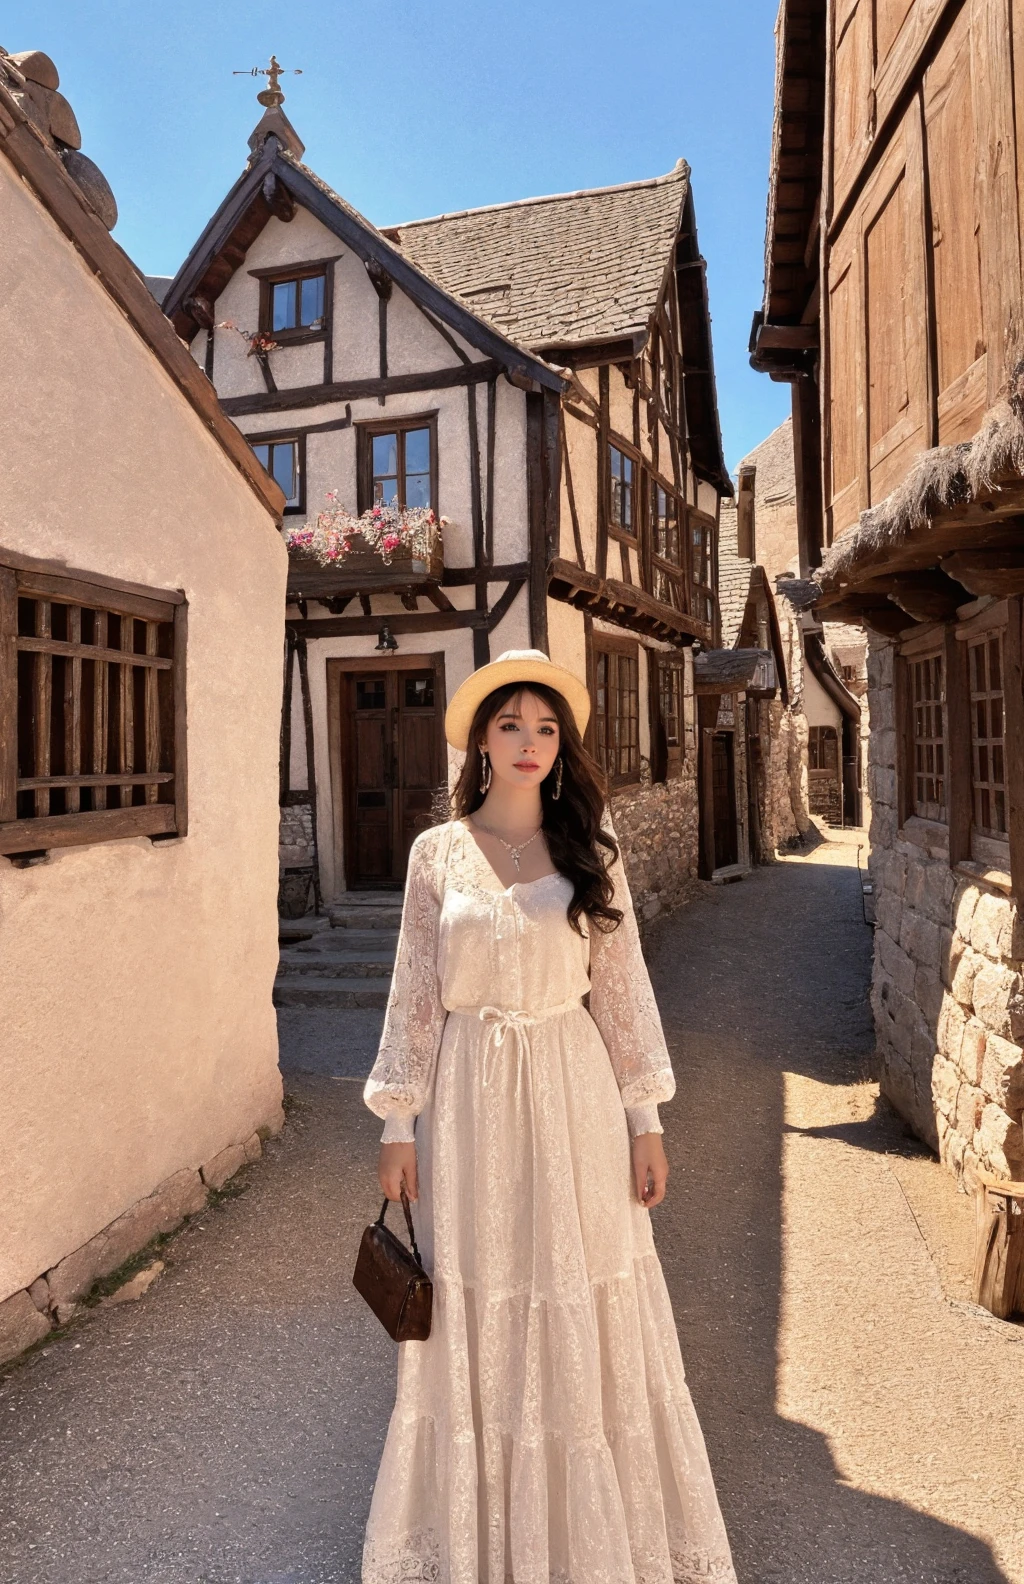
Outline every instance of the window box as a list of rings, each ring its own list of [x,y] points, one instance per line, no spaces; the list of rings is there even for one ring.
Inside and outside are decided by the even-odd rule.
[[[426,521],[414,527],[407,541],[389,547],[390,534],[372,526],[372,511],[357,519],[336,507],[318,515],[316,526],[293,530],[288,536],[290,564],[288,583],[288,599],[316,599],[356,593],[409,592],[440,584],[444,569],[442,526],[430,514]],[[381,540],[381,549],[361,532],[358,525],[365,522],[372,536]],[[339,551],[337,559],[329,559],[334,548]],[[407,514],[392,512],[395,517],[400,521]],[[407,515],[422,517],[422,512]]]

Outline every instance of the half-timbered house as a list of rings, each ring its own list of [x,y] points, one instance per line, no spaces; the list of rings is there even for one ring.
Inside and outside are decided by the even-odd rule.
[[[0,1364],[41,1338],[131,1255],[196,1211],[284,1120],[272,988],[277,958],[277,715],[287,560],[279,536],[283,496],[254,458],[109,230],[118,211],[104,176],[81,150],[78,126],[48,55],[0,53],[0,291],[4,483],[0,507],[0,1008]]]
[[[1024,882],[1024,696],[1022,692],[1022,596],[1024,592],[1024,364],[1021,227],[1024,180],[1024,7],[1006,0],[786,0],[779,16],[777,90],[764,301],[753,322],[753,364],[792,385],[803,573],[817,568],[817,614],[868,628],[873,869],[877,904],[873,995],[884,1091],[950,1167],[972,1179],[982,1167],[1004,1178],[1024,1178],[1020,895]]]
[[[504,648],[535,646],[589,677],[594,701],[590,744],[610,777],[616,819],[642,906],[651,912],[680,892],[698,861],[691,644],[717,641],[716,532],[719,498],[731,490],[720,447],[705,282],[686,163],[658,179],[464,212],[378,230],[303,163],[303,147],[272,85],[245,169],[163,296],[164,309],[216,386],[223,404],[287,494],[286,524],[311,521],[331,491],[354,514],[388,502],[431,509],[443,521],[439,542],[420,560],[397,551],[390,565],[362,548],[328,567],[293,549],[289,587],[282,769],[284,860],[299,869],[311,845],[316,881],[329,902],[353,891],[401,886],[411,838],[441,810],[453,770],[441,730],[446,697],[470,671]]]

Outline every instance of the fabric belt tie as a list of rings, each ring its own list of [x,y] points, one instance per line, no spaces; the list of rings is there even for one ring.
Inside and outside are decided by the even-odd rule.
[[[581,996],[574,996],[559,1004],[533,1012],[500,1008],[494,1005],[460,1006],[449,1009],[453,1013],[477,1017],[488,1027],[483,1062],[483,1087],[487,1087],[493,1072],[493,1065],[503,1051],[506,1039],[510,1039],[515,1043],[517,1062],[517,1088],[521,1077],[524,1056],[529,1048],[527,1031],[530,1025],[562,1014],[582,1006]]]

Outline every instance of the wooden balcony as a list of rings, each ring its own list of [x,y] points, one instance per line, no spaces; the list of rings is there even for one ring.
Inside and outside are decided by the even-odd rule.
[[[563,558],[553,558],[548,565],[548,592],[550,596],[635,631],[685,646],[696,638],[707,644],[712,642],[712,629],[708,624],[657,599],[641,588],[612,578],[603,578]]]
[[[392,553],[389,565],[369,545],[356,547],[334,565],[321,566],[315,557],[302,549],[290,549],[287,593],[288,603],[317,601],[378,593],[410,595],[440,586],[444,570],[443,549],[439,537],[427,558],[418,557],[401,548]]]

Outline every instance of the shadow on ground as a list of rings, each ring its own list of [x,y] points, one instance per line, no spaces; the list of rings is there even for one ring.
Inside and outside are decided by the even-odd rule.
[[[782,1284],[782,1205],[783,1073],[799,1073],[830,1084],[852,1084],[870,1075],[873,1041],[868,996],[872,932],[863,923],[857,869],[817,860],[774,865],[661,924],[647,948],[680,1084],[676,1099],[664,1112],[674,1191],[656,1221],[658,1243],[677,1313],[682,1346],[742,1584],[887,1584],[898,1579],[933,1584],[1006,1584],[987,1545],[898,1501],[867,1494],[841,1479],[824,1436],[777,1413],[777,1352]],[[816,1130],[880,1153],[919,1151],[895,1115],[882,1109],[869,1122]]]
[[[366,1071],[375,1041],[369,1019],[345,1051],[341,1023],[305,1024],[291,1013],[283,1042],[296,1108],[242,1195],[208,1211],[169,1247],[169,1270],[140,1305],[101,1311],[0,1380],[0,1584],[357,1584],[363,1527],[394,1391],[395,1352],[349,1283],[361,1229],[379,1208],[374,1169],[379,1125],[361,1104],[357,1071]],[[674,1181],[655,1227],[742,1584],[1006,1584],[986,1545],[901,1503],[866,1494],[841,1480],[823,1435],[779,1416],[775,1406],[782,1250],[783,1073],[789,1070],[837,1085],[866,1073],[871,1045],[867,992],[870,935],[862,922],[856,870],[822,862],[779,864],[665,919],[653,929],[648,951],[679,1078],[679,1098],[664,1112]],[[884,1118],[854,1134],[867,1149],[903,1148],[899,1128]]]

